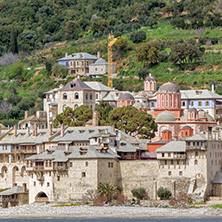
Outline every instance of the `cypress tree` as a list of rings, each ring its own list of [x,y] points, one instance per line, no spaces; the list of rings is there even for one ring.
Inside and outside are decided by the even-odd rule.
[[[11,27],[10,42],[10,51],[13,53],[18,53],[18,49],[17,38],[17,31],[15,31],[13,26]]]

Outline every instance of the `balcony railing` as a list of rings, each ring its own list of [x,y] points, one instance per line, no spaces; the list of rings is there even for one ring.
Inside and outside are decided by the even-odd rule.
[[[187,146],[187,150],[206,150],[206,147],[204,146]]]
[[[174,159],[186,159],[186,154],[175,154],[174,157]]]
[[[35,165],[34,170],[44,170],[44,166],[36,166]]]
[[[67,167],[65,166],[57,166],[56,165],[55,170],[59,171],[63,171],[67,170]]]

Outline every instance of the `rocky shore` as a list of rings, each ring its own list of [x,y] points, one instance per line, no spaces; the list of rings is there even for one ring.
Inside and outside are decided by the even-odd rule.
[[[50,204],[29,204],[31,205],[26,205],[8,208],[0,208],[0,212],[1,218],[115,218],[133,218],[164,217],[170,217],[174,218],[181,217],[222,217],[222,209],[218,209],[207,207],[182,209],[178,208],[174,209],[175,208],[144,207],[146,206],[110,206],[96,207],[84,205],[77,206],[59,207],[54,207]]]

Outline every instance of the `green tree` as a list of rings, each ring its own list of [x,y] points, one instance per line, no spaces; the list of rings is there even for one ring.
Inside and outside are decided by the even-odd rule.
[[[45,66],[48,73],[51,74],[52,72],[53,60],[51,58],[47,58],[49,59],[46,59]]]
[[[149,70],[144,68],[143,69],[139,69],[138,72],[139,79],[141,79],[145,80],[146,76],[150,75],[149,74]]]
[[[140,46],[136,48],[136,50],[135,54],[137,58],[137,60],[141,62],[145,62],[145,65],[149,66],[150,65],[154,65],[158,63],[160,58],[160,54],[159,47],[158,43],[154,42],[150,43],[144,43]]]
[[[56,127],[62,124],[70,126],[84,126],[86,122],[92,118],[93,111],[87,105],[83,105],[78,107],[74,110],[72,108],[68,107],[60,114],[57,114],[56,117],[53,122],[53,126]]]
[[[157,132],[157,126],[154,120],[151,115],[145,112],[137,110],[135,107],[129,106],[123,106],[125,107],[120,107],[112,110],[109,115],[109,120],[112,125],[115,125],[115,129],[116,128],[120,130],[124,130],[127,133],[137,135],[141,138],[153,138],[155,135],[156,130]]]
[[[24,77],[26,73],[25,69],[24,68],[24,64],[20,62],[15,62],[17,63],[13,63],[10,67],[10,73],[9,78],[12,79],[24,79]]]
[[[142,188],[136,188],[132,190],[131,191],[132,195],[137,198],[140,199],[144,199],[146,195],[146,189],[141,187]]]
[[[108,117],[111,110],[113,110],[112,106],[110,106],[108,102],[102,101],[101,101],[99,105],[96,107],[95,111],[99,112],[98,113],[99,121],[99,125],[106,125],[108,122]]]
[[[63,66],[58,64],[59,63],[57,63],[53,65],[52,70],[53,74],[57,77],[65,78],[66,77],[68,73],[68,69]]]
[[[172,195],[169,189],[161,187],[157,190],[157,193],[158,197],[162,200],[169,200],[169,199]]]
[[[126,38],[124,37],[119,36],[118,38],[117,36],[117,40],[114,45],[117,50],[121,52],[125,51],[126,50],[128,46],[128,42]]]
[[[69,40],[73,39],[73,37],[76,30],[77,32],[78,27],[79,29],[79,24],[75,21],[69,21],[66,23],[65,30],[66,39]]]
[[[140,32],[132,33],[130,36],[130,40],[134,43],[139,43],[146,39],[146,33],[143,31],[138,31]]]
[[[16,53],[17,55],[18,51],[18,47],[17,38],[17,33],[14,29],[14,26],[11,27],[10,42],[10,50],[12,53]]]
[[[186,67],[185,65],[189,63],[192,64],[197,60],[198,60],[201,58],[202,54],[201,52],[196,45],[192,45],[187,43],[183,43],[175,45],[174,44],[171,48],[170,57],[169,56],[169,61],[175,64],[175,65],[178,64],[182,67],[181,68],[185,69]]]
[[[145,20],[145,25],[147,26],[151,26],[149,27],[153,28],[153,26],[157,24],[157,23],[156,19],[155,19],[151,17],[147,17]]]
[[[109,202],[112,200],[113,196],[116,192],[117,191],[117,187],[112,183],[108,182],[103,182],[105,183],[99,183],[98,188],[97,190],[99,195],[104,196],[106,197]]]

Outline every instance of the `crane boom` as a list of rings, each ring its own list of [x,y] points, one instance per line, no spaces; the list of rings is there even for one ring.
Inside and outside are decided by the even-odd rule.
[[[112,77],[112,47],[115,43],[118,40],[113,36],[112,32],[111,32],[108,37],[108,87],[112,89],[113,88]]]

